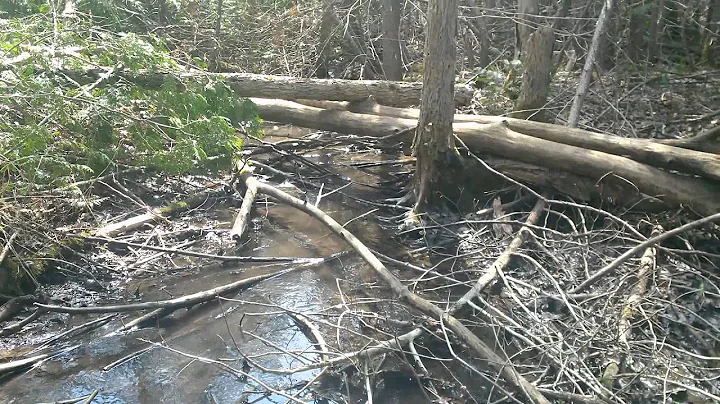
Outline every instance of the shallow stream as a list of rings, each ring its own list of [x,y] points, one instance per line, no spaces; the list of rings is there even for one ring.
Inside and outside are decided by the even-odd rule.
[[[80,397],[98,391],[93,403],[285,403],[289,399],[279,394],[267,395],[258,382],[242,378],[215,364],[207,363],[161,347],[155,347],[106,371],[102,368],[132,353],[151,346],[147,341],[164,342],[168,347],[186,354],[221,360],[226,366],[243,369],[243,353],[271,368],[286,369],[301,365],[297,359],[280,359],[276,356],[257,356],[275,350],[267,346],[274,344],[286,350],[314,349],[312,344],[290,317],[282,313],[271,315],[251,315],[255,313],[278,312],[280,307],[300,312],[318,312],[340,302],[338,290],[340,284],[348,279],[362,283],[372,278],[369,268],[356,254],[349,255],[265,281],[228,297],[244,301],[217,301],[178,311],[160,321],[160,327],[150,327],[127,334],[115,335],[110,333],[125,321],[136,318],[138,313],[125,314],[92,332],[52,347],[57,348],[78,345],[72,351],[1,381],[0,403],[28,403],[53,402]],[[250,241],[236,253],[240,255],[264,256],[325,257],[350,249],[345,243],[306,214],[282,205],[258,203],[253,222]],[[169,299],[212,288],[281,268],[272,264],[236,264],[192,267],[138,277],[131,276],[116,285],[118,297],[110,302],[96,301],[96,305]],[[348,227],[372,248],[387,252],[399,248],[383,229],[379,228],[373,214],[355,221]],[[320,207],[342,224],[373,209],[344,198],[335,196],[321,200]],[[289,375],[275,375],[252,368],[248,373],[271,387],[278,389],[308,383],[320,371],[316,370]],[[100,316],[51,314],[53,326],[37,336],[39,342],[75,325],[84,323]],[[338,159],[377,160],[380,155],[369,153],[334,153],[334,157],[315,156],[316,161],[337,165]],[[423,402],[422,395],[400,389],[396,394],[383,393],[377,402]],[[218,208],[209,215],[227,228],[231,225],[236,208]],[[359,194],[372,201],[382,193],[368,188]],[[297,397],[304,402],[324,402],[307,394],[307,390]],[[3,349],[24,349],[5,341]],[[265,338],[267,344],[250,337],[249,333]],[[369,182],[378,180],[367,174],[361,181]],[[207,244],[203,241],[197,244],[199,252]],[[289,395],[297,394],[296,390],[286,390]]]

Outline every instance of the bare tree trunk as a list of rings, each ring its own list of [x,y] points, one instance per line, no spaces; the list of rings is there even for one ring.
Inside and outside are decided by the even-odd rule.
[[[217,15],[215,27],[215,34],[216,38],[219,38],[221,31],[222,21],[223,15],[222,10],[223,12],[223,0],[217,0],[216,3],[216,13]]]
[[[518,20],[516,23],[516,57],[525,52],[526,43],[530,36],[535,30],[535,26],[536,18],[539,13],[539,7],[538,0],[518,0]]]
[[[454,115],[454,87],[456,60],[456,49],[455,36],[457,31],[458,9],[458,0],[430,0],[428,5],[425,62],[420,115],[416,134],[413,143],[413,153],[417,159],[414,186],[416,202],[413,212],[417,214],[423,212],[428,204],[435,204],[441,200],[438,193],[443,191],[446,180],[451,173],[452,162],[457,161],[452,127]]]
[[[490,49],[490,35],[488,29],[487,18],[485,13],[477,13],[477,3],[473,0],[468,0],[464,2],[467,7],[470,18],[465,20],[468,27],[476,37],[479,46],[478,63],[479,67],[484,68],[490,64],[489,47]]]
[[[555,15],[555,19],[552,25],[554,33],[564,29],[566,24],[566,20],[569,15],[570,9],[572,4],[572,0],[562,0],[557,12]]]
[[[720,57],[720,52],[717,51],[720,46],[720,0],[710,0],[706,15],[706,25],[703,31],[703,35],[701,55],[701,63],[711,63],[718,64],[717,58]]]
[[[630,17],[628,25],[628,56],[632,62],[637,63],[639,62],[643,43],[643,37],[645,18],[645,13],[636,10],[630,11]]]
[[[665,0],[656,0],[651,13],[648,47],[648,61],[652,64],[655,60],[659,49],[658,44],[660,35],[657,35],[662,32],[663,16],[664,14]]]
[[[383,22],[382,20],[383,32],[382,48],[383,56],[382,65],[386,79],[396,81],[402,80],[402,68],[399,37],[400,29],[400,22],[402,7],[402,3],[398,0],[383,0],[382,4],[383,8]]]
[[[333,0],[322,0],[322,7],[323,7],[319,32],[320,37],[319,40],[319,52],[315,66],[315,76],[322,79],[328,78],[328,59],[332,50],[331,41],[334,19]]]
[[[545,105],[549,91],[550,79],[550,70],[552,66],[552,53],[554,41],[553,28],[542,26],[531,34],[527,42],[524,60],[525,69],[523,75],[522,88],[512,116],[516,118],[540,121],[547,121],[546,112],[542,109]]]
[[[576,91],[569,115],[568,122],[568,127],[577,127],[579,119],[580,110],[588,91],[592,77],[592,73],[595,59],[597,55],[607,22],[609,20],[614,4],[614,0],[605,0],[604,4],[597,22],[593,38],[581,75],[580,82]]]
[[[464,43],[463,48],[465,58],[464,70],[471,71],[475,68],[476,64],[475,53],[473,47],[473,35],[472,31],[469,27],[470,22],[468,24],[468,28],[466,28],[464,33],[463,38]]]

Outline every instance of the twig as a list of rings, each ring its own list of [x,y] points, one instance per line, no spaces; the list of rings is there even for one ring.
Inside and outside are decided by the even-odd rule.
[[[122,364],[151,350],[156,346],[152,345],[131,353],[107,365],[101,369],[106,372]]]
[[[117,314],[110,314],[80,325],[76,326],[49,339],[28,353],[28,355],[42,350],[47,347],[51,344],[68,336],[75,335],[92,330],[105,324],[111,320]]]
[[[46,309],[38,308],[30,315],[21,321],[14,324],[9,325],[0,330],[0,336],[8,336],[13,334],[19,331],[26,325],[38,318],[43,314],[47,312]]]
[[[75,349],[81,345],[76,345],[47,354],[43,354],[28,358],[13,361],[0,364],[0,374],[11,372],[33,365],[41,361],[52,358],[70,351]]]
[[[146,340],[141,340],[143,341],[192,359],[202,362],[216,365],[235,374],[251,380],[270,392],[284,397],[299,404],[305,404],[305,403],[292,396],[291,396],[284,392],[270,387],[266,383],[250,374],[239,369],[236,369],[220,361],[186,353],[162,344]]]

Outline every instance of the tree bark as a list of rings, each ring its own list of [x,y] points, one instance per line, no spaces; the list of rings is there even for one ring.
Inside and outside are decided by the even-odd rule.
[[[555,15],[555,19],[552,25],[554,33],[560,31],[564,29],[566,24],[566,20],[569,15],[572,3],[572,0],[562,0],[557,11]]]
[[[650,63],[654,63],[659,49],[658,43],[660,39],[657,34],[662,31],[663,20],[664,12],[665,0],[655,0],[651,13],[648,47],[648,60]]]
[[[521,119],[530,119],[538,121],[547,121],[547,115],[543,109],[547,100],[551,77],[550,72],[552,65],[552,53],[554,42],[553,28],[542,26],[531,34],[526,44],[525,60],[521,91],[514,110],[511,116]]]
[[[382,45],[383,59],[382,64],[386,79],[396,81],[402,80],[402,67],[400,45],[399,39],[402,4],[399,0],[383,0],[382,4],[383,8],[383,19],[382,23],[383,29],[383,36]]]
[[[414,183],[416,202],[413,213],[422,213],[428,204],[436,205],[442,200],[440,196],[447,187],[447,175],[453,171],[453,163],[457,158],[455,149],[452,124],[454,112],[454,88],[456,57],[456,49],[455,36],[457,32],[458,8],[458,0],[429,0],[427,16],[428,20],[426,37],[425,66],[420,113],[413,145],[413,152],[417,159]]]
[[[645,22],[645,13],[637,10],[631,10],[628,26],[628,50],[627,52],[628,56],[633,63],[639,63],[643,41],[643,37]]]
[[[453,130],[475,153],[489,154],[590,178],[597,183],[610,176],[626,182],[639,193],[655,198],[672,207],[688,207],[703,215],[709,215],[720,211],[720,185],[706,180],[674,174],[623,157],[545,140],[515,132],[506,123],[480,124],[472,122],[461,122],[454,125]],[[300,126],[332,131],[373,136],[396,136],[409,133],[417,124],[416,120],[357,114],[344,111],[324,110],[288,101],[256,99],[256,103],[261,117],[265,120],[290,123]]]
[[[614,0],[605,0],[604,4],[596,25],[592,42],[585,60],[585,64],[582,71],[579,85],[576,91],[569,115],[568,122],[568,126],[572,128],[577,127],[579,120],[579,115],[590,85],[595,60],[602,41],[602,37],[611,14],[614,4]]]

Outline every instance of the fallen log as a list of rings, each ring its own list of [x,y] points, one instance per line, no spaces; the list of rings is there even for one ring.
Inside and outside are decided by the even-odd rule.
[[[484,124],[507,122],[508,129],[530,136],[587,149],[599,151],[619,156],[626,156],[636,161],[656,167],[694,174],[720,181],[720,155],[695,150],[691,150],[698,142],[665,141],[661,142],[644,139],[631,139],[540,122],[505,117],[461,114],[456,114],[454,118],[455,122],[474,122]],[[308,100],[301,100],[300,103],[316,107],[357,113],[418,120],[420,110],[411,108],[398,108],[381,105],[370,98],[359,102],[335,102]]]
[[[675,174],[637,162],[628,158],[551,141],[522,134],[512,130],[506,123],[481,124],[473,122],[454,123],[454,131],[473,152],[493,155],[586,177],[599,181],[612,176],[627,182],[629,186],[637,188],[638,192],[657,199],[672,207],[689,207],[704,215],[710,215],[720,211],[720,185],[707,180]],[[412,129],[417,125],[417,120],[354,113],[345,111],[327,110],[308,106],[289,101],[258,99],[253,99],[258,108],[261,118],[271,121],[290,123],[300,126],[324,130],[381,137],[395,135],[411,141]]]
[[[359,80],[319,79],[243,73],[212,73],[195,71],[177,74],[146,72],[135,74],[124,72],[116,73],[125,79],[149,89],[159,89],[168,79],[177,82],[179,91],[183,89],[183,83],[210,77],[221,79],[231,88],[243,97],[328,100],[339,101],[359,101],[371,96],[381,104],[402,107],[419,105],[423,83],[376,80]],[[472,99],[475,91],[462,85],[455,85],[455,101],[457,106],[468,105]],[[100,78],[100,71],[77,72],[65,70],[62,72],[80,83],[92,82]]]

